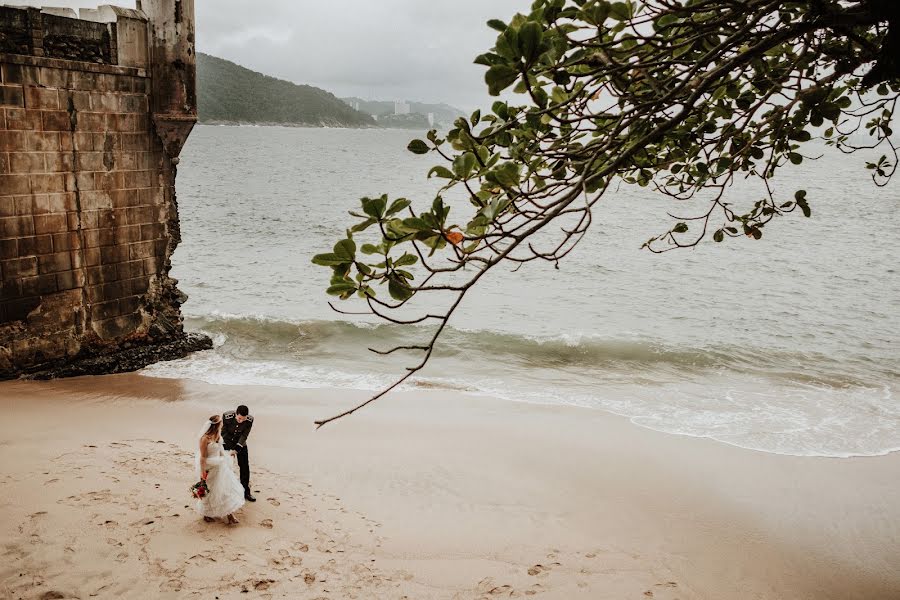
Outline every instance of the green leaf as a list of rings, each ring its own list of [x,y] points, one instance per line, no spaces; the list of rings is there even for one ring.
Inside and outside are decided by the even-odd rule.
[[[476,163],[476,156],[471,152],[465,152],[455,158],[452,165],[454,174],[460,179],[466,179],[472,171]]]
[[[453,179],[454,175],[452,171],[442,166],[435,166],[428,172],[427,177],[430,178],[434,175],[442,178]]]
[[[335,284],[327,288],[326,293],[330,295],[340,296],[348,292],[352,293],[357,290],[357,286],[355,284],[347,282],[349,283],[341,283]]]
[[[389,293],[394,299],[402,302],[408,300],[413,294],[412,290],[403,282],[397,278],[390,278],[388,284]]]
[[[333,253],[316,254],[312,259],[312,263],[322,266],[336,266],[351,262],[351,260],[348,260]]]
[[[384,215],[388,216],[393,215],[411,205],[411,201],[401,198],[394,201]]]
[[[795,165],[800,165],[803,161],[803,156],[797,153],[791,152],[788,155],[790,162]]]
[[[373,218],[369,218],[361,223],[357,224],[352,227],[350,231],[354,233],[362,231],[366,229],[377,222],[377,220]]]
[[[805,198],[807,194],[807,190],[800,189],[795,192],[795,199],[798,203],[807,201],[805,199]]]
[[[533,21],[529,21],[520,28],[518,34],[518,43],[519,53],[524,59],[526,64],[530,64],[539,56],[543,32],[541,25]]]
[[[520,179],[519,165],[511,161],[504,163],[489,173],[487,178],[505,187],[512,187],[519,183]]]
[[[432,227],[424,220],[422,218],[412,217],[403,220],[402,224],[405,229],[413,231],[431,231]]]
[[[500,32],[503,32],[507,29],[507,25],[503,21],[496,19],[492,19],[487,21],[487,25],[492,28]]]
[[[724,238],[724,233],[722,229],[721,229],[719,230],[718,230],[714,233],[713,238],[715,242],[722,242]]]
[[[675,225],[675,227],[671,230],[675,233],[684,233],[688,231],[688,226],[686,223],[680,222]]]
[[[418,257],[415,255],[410,253],[406,253],[398,259],[394,261],[394,266],[397,267],[413,265],[418,261]]]
[[[408,150],[416,154],[426,154],[430,149],[426,143],[422,140],[418,139],[413,139],[407,147]]]
[[[495,96],[499,95],[502,91],[511,85],[519,77],[519,72],[511,66],[504,64],[492,65],[485,74],[485,81],[487,84],[490,95]]]
[[[363,244],[360,250],[364,254],[370,255],[375,254],[379,254],[383,253],[382,249],[372,244]]]
[[[356,245],[352,239],[345,239],[338,242],[334,247],[334,254],[345,262],[351,262],[355,259]]]

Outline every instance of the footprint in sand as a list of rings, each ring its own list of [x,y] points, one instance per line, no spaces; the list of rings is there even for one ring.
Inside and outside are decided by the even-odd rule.
[[[537,564],[531,567],[527,571],[528,575],[533,576],[547,576],[552,567],[556,566],[560,566],[560,563],[552,563],[548,565]]]
[[[272,520],[270,519],[264,519],[264,520],[260,522],[260,526],[261,526],[268,529],[272,529],[274,525]]]
[[[267,500],[271,505],[276,506],[276,507],[281,505],[281,504],[277,499],[273,498],[267,498]]]

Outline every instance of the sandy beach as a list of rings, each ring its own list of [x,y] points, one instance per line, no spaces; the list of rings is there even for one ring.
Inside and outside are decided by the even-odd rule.
[[[707,440],[657,433],[596,410],[517,403],[431,390],[399,393],[316,432],[312,423],[365,397],[363,392],[207,385],[188,381],[119,375],[50,382],[7,382],[0,384],[3,414],[0,597],[14,599],[87,598],[376,598],[794,599],[887,600],[900,598],[900,455],[845,459],[803,458],[748,451]],[[256,421],[248,444],[256,501],[239,511],[240,525],[205,524],[194,511],[188,493],[196,434],[205,417],[247,403]]]

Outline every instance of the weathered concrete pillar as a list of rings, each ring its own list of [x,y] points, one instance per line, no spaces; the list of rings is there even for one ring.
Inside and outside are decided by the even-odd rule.
[[[189,134],[197,120],[194,0],[143,0],[137,4],[148,17],[150,29],[149,45],[153,86],[151,98],[151,111],[157,132],[163,142],[167,155],[177,163],[177,158]]]

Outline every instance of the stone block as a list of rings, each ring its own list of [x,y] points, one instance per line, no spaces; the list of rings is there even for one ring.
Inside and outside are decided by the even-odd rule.
[[[152,241],[147,241],[143,242],[139,242],[128,246],[129,256],[130,260],[145,259],[156,255],[154,244]]]
[[[20,108],[4,108],[6,120],[7,130],[42,131],[41,111],[35,110]]]
[[[0,84],[0,106],[24,107],[24,95],[22,86]]]
[[[150,134],[141,132],[141,133],[121,133],[122,150],[127,151],[147,151],[151,149],[150,138]]]
[[[118,95],[114,93],[101,93],[95,92],[91,94],[91,110],[95,112],[108,113],[118,112],[119,106],[119,102]]]
[[[0,218],[17,216],[16,201],[16,196],[0,196]]]
[[[25,132],[21,131],[16,131],[2,130],[0,133],[0,152],[21,152],[29,150],[29,137],[42,134],[31,134],[27,138]]]
[[[30,175],[31,189],[32,193],[37,194],[61,193],[67,190],[65,174],[61,173],[54,173],[52,174],[44,174]]]
[[[18,248],[21,256],[38,256],[52,253],[53,249],[52,236],[48,235],[43,235],[39,236],[33,236],[20,238]]]
[[[35,231],[33,217],[27,216],[21,216],[19,217],[12,217],[0,218],[0,239],[19,238],[34,235]]]
[[[77,209],[76,194],[72,193],[63,193],[61,194],[51,194],[49,197],[50,212],[67,212],[71,214]]]
[[[94,303],[91,308],[91,316],[92,324],[96,330],[97,323],[108,320],[120,315],[119,303],[117,299],[112,301]],[[98,331],[98,333],[101,337],[110,338],[119,337],[118,331],[102,333]]]
[[[113,204],[109,193],[101,190],[86,191],[82,190],[81,195],[81,208],[85,211],[90,210],[111,209]]]
[[[120,136],[115,133],[106,131],[101,133],[93,133],[94,141],[94,149],[98,151],[119,151],[121,148]]]
[[[137,261],[132,261],[120,263],[117,266],[117,274],[118,278],[123,280],[136,278],[143,276],[143,260],[135,260]]]
[[[145,113],[149,111],[148,98],[145,94],[122,94],[117,97],[118,103],[118,112],[127,113]]]
[[[16,84],[20,85],[23,84],[23,66],[18,64],[9,63],[0,64],[0,80],[6,84]]]
[[[130,255],[129,248],[132,246],[101,246],[101,263],[104,265],[114,266],[115,263],[124,262],[130,259]]]
[[[54,273],[71,270],[72,267],[70,253],[68,252],[61,252],[52,254],[40,256],[38,257],[39,273],[42,274]]]
[[[114,171],[112,172],[99,172],[95,173],[95,189],[107,191],[120,190],[124,188],[124,174],[119,171]]]
[[[137,295],[146,294],[149,289],[149,280],[145,275],[140,277],[136,278],[131,281],[132,292]]]
[[[9,174],[10,172],[8,152],[0,152],[0,175],[5,174]]]
[[[115,243],[115,228],[102,228],[98,230],[100,239],[99,245],[102,247],[113,246]],[[101,260],[104,261],[105,259],[101,252]]]
[[[34,218],[34,232],[39,235],[61,233],[68,230],[68,223],[66,214],[58,214],[36,215]]]
[[[29,175],[15,174],[0,175],[0,195],[22,195],[31,193],[31,184]]]
[[[30,296],[42,296],[52,294],[58,291],[56,274],[44,274],[39,276],[23,278],[22,285],[23,295]]]
[[[25,108],[33,110],[50,110],[55,111],[60,110],[58,90],[43,87],[29,86],[24,86],[24,104]]]
[[[116,228],[118,223],[118,215],[113,209],[100,209],[98,212],[98,226],[101,228]]]
[[[127,209],[126,213],[127,223],[131,225],[139,225],[151,223],[156,221],[154,211],[150,206],[140,206]]]
[[[16,174],[21,174],[42,173],[46,171],[46,167],[43,153],[36,153],[17,152],[9,154],[9,162],[10,172]]]
[[[159,223],[151,223],[141,226],[141,238],[143,241],[156,240],[164,237],[165,233],[165,228],[163,224]]]
[[[152,183],[152,177],[153,173],[150,171],[128,171],[124,173],[124,187],[128,189],[143,188],[151,187]]]
[[[19,256],[18,251],[18,239],[7,239],[5,240],[0,240],[0,261],[10,260]]]
[[[70,106],[77,112],[90,111],[90,92],[70,90],[59,90],[60,98],[60,107],[68,110]]]
[[[89,173],[75,172],[75,183],[78,190],[83,193],[95,190],[95,180],[94,173]]]
[[[102,152],[79,152],[76,157],[76,168],[80,171],[101,171],[106,170],[104,164],[104,156]]]
[[[103,113],[95,112],[80,112],[77,114],[76,131],[89,132],[101,132],[106,129],[105,116]]]
[[[42,118],[42,127],[44,131],[72,131],[72,123],[69,113],[65,111],[51,110],[46,110],[41,112]]]
[[[130,225],[128,226],[117,228],[115,239],[117,244],[129,244],[141,241],[141,225]]]
[[[94,150],[94,146],[93,141],[94,137],[94,133],[77,130],[73,135],[73,142],[75,150],[81,152],[90,152]]]
[[[86,240],[82,239],[85,247],[82,251],[83,261],[85,267],[91,267],[100,265],[101,260],[99,248],[94,247],[88,248],[87,245]],[[82,238],[86,236],[87,232],[84,232]]]
[[[82,238],[86,253],[95,249],[100,246],[100,239],[99,230],[95,229],[85,229],[82,233]],[[97,262],[92,264],[99,264],[99,251],[98,249],[96,254],[97,258]]]
[[[56,275],[57,281],[57,287],[59,291],[74,289],[80,287],[75,273],[71,271],[67,272],[59,273]]]
[[[15,208],[15,216],[28,216],[36,214],[35,211],[35,207],[37,204],[35,196],[19,196],[13,197],[13,200]]]
[[[59,150],[62,152],[70,152],[74,151],[73,138],[71,132],[60,132],[59,137]]]
[[[58,152],[62,150],[60,140],[60,136],[58,132],[36,132],[27,134],[27,151],[46,152]],[[25,136],[24,132],[15,132]]]
[[[41,84],[47,88],[68,89],[71,85],[72,71],[54,68],[42,67],[40,73]],[[60,105],[60,108],[64,108],[66,105]]]
[[[151,257],[143,261],[144,267],[144,273],[148,276],[152,276],[162,272],[162,265],[163,261],[162,257]]]
[[[38,272],[38,267],[37,258],[33,256],[29,256],[1,262],[4,280],[18,279],[28,277],[37,276]]]
[[[69,86],[74,90],[90,91],[98,89],[99,74],[97,73],[86,71],[73,71],[70,80]]]
[[[49,195],[45,194],[37,195],[30,196],[32,199],[32,214],[37,215],[47,214],[50,212]]]
[[[70,172],[74,170],[74,159],[72,153],[45,153],[44,157],[46,164],[46,171],[51,173]]]
[[[54,234],[52,237],[52,247],[54,252],[62,252],[75,250],[79,250],[81,247],[81,240],[79,234],[73,231],[62,234]],[[73,268],[77,267],[73,261]]]

